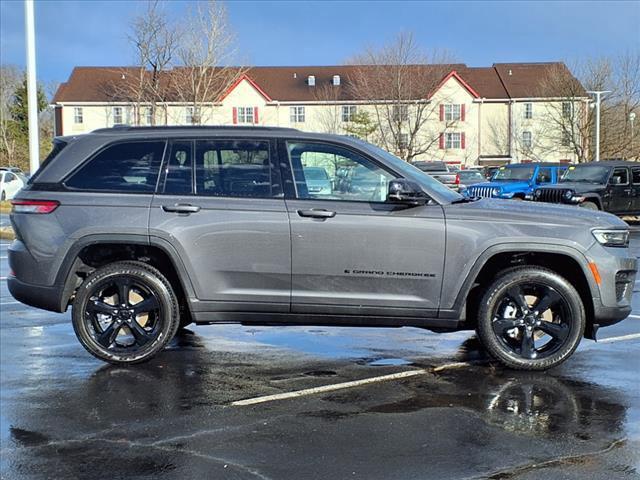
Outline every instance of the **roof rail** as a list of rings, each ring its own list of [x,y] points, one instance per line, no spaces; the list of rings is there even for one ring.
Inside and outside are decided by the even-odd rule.
[[[230,130],[234,129],[266,131],[298,131],[297,129],[285,127],[250,126],[224,125],[183,125],[161,126],[142,126],[117,125],[107,128],[102,128],[94,130],[90,133],[130,132],[146,132],[186,130],[202,131],[217,130]]]

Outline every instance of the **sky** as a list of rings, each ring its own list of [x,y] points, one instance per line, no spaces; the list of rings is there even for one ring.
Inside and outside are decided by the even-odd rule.
[[[526,1],[514,2],[462,1],[440,2],[335,1],[311,2],[230,1],[226,3],[231,27],[237,38],[238,63],[252,65],[330,65],[342,63],[367,47],[376,47],[389,42],[400,32],[412,32],[418,44],[427,51],[434,49],[450,51],[456,61],[472,66],[489,66],[495,62],[534,62],[564,60],[569,64],[584,58],[615,55],[640,49],[640,0],[632,1]],[[109,66],[133,64],[133,52],[127,41],[127,33],[132,18],[145,10],[145,2],[133,0],[91,1],[68,1],[38,0],[35,5],[36,23],[37,76],[45,85],[66,81],[74,66]],[[24,7],[22,0],[0,0],[0,63],[25,66]],[[191,2],[165,0],[162,7],[171,15],[185,14]]]

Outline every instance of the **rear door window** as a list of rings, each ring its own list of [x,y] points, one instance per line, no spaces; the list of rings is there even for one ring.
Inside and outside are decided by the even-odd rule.
[[[196,194],[204,196],[213,196],[263,198],[283,197],[279,170],[273,162],[270,142],[261,140],[243,140],[202,140],[196,142]]]
[[[107,191],[127,193],[153,193],[155,190],[165,146],[165,141],[150,141],[148,142],[125,142],[112,145],[103,150],[86,163],[65,182],[66,187],[80,190],[97,191]]]
[[[632,180],[634,185],[640,185],[640,167],[633,167],[632,170]]]

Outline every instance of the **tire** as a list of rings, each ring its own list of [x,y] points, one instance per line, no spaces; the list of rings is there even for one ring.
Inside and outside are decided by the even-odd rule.
[[[520,370],[545,370],[558,365],[568,358],[576,349],[584,334],[586,319],[585,310],[580,296],[573,286],[563,277],[545,268],[532,266],[514,268],[502,272],[486,290],[481,301],[478,316],[477,333],[483,345],[491,355],[507,367]],[[550,305],[545,310],[536,312],[535,307],[543,303]],[[537,297],[530,303],[530,297]]]
[[[108,264],[91,273],[77,290],[73,304],[72,320],[74,330],[78,339],[85,349],[95,357],[110,363],[121,365],[135,364],[147,361],[161,351],[174,336],[179,326],[178,302],[169,281],[155,268],[141,262],[124,262]],[[139,301],[131,303],[131,295],[141,297]]]
[[[580,202],[580,207],[583,208],[590,210],[600,210],[599,206],[595,203],[591,201],[585,201],[581,203]]]

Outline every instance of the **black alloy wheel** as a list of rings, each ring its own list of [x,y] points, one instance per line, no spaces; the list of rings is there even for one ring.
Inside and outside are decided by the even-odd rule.
[[[488,288],[481,303],[478,322],[478,335],[489,352],[496,358],[509,367],[528,370],[540,370],[549,368],[559,364],[572,354],[581,340],[585,326],[584,306],[578,293],[565,279],[554,272],[540,267],[520,267],[505,272]]]
[[[175,334],[179,324],[177,301],[168,281],[157,269],[140,262],[118,262],[98,269],[89,275],[78,290],[73,306],[73,325],[79,340],[90,353],[103,360],[118,364],[128,364],[146,361],[159,352]]]

